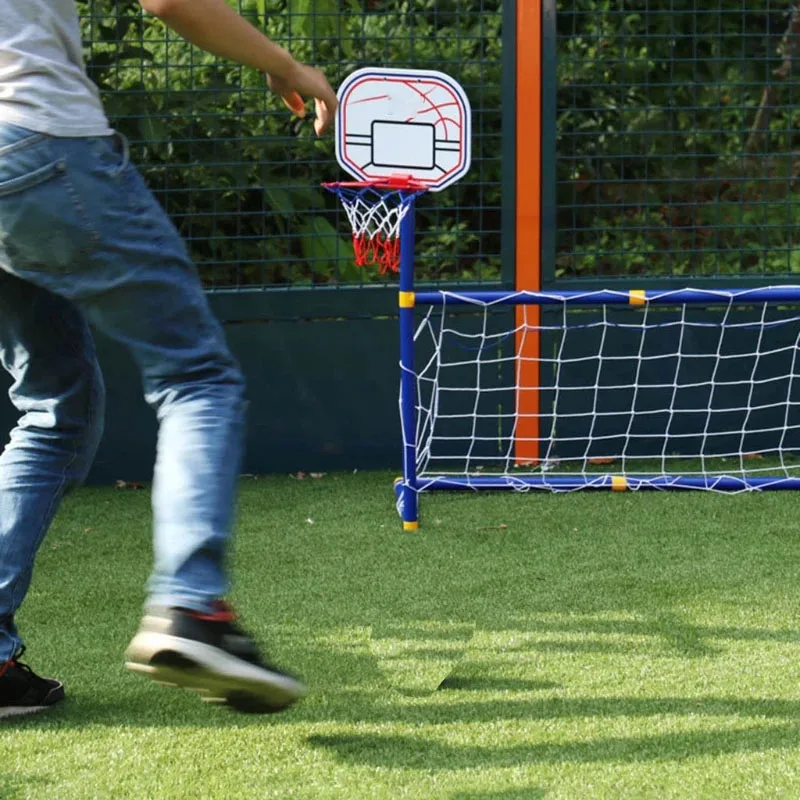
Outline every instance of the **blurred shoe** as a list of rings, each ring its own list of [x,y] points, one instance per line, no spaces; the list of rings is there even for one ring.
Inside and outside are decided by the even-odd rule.
[[[226,705],[236,710],[251,713],[274,713],[284,710],[306,694],[306,688],[299,680],[265,661],[261,656],[252,638],[235,624],[235,613],[224,603],[218,601],[213,612],[208,614],[173,607],[151,608],[147,610],[138,631],[126,652],[126,668],[145,674],[159,684],[185,688],[199,692],[204,701]]]

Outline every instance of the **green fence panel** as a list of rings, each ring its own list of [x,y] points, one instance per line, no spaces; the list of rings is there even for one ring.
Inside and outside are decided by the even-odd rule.
[[[778,282],[800,273],[800,240],[797,235],[799,152],[797,62],[800,51],[800,9],[770,0],[672,0],[667,5],[641,0],[558,0],[556,17],[558,162],[556,182],[557,219],[554,263],[546,277],[573,281],[591,279],[604,281],[659,278],[685,282],[740,279]]]
[[[227,336],[232,352],[242,366],[248,382],[248,401],[246,449],[242,472],[260,474],[401,467],[401,431],[397,409],[398,381],[397,366],[398,330],[395,319],[386,319],[250,322],[227,326]],[[107,390],[105,432],[87,482],[106,485],[115,481],[150,481],[153,473],[157,428],[155,415],[142,398],[140,374],[126,348],[98,333],[95,338]],[[0,401],[0,431],[10,431],[19,415],[7,400]],[[0,370],[0,395],[5,396],[12,380]],[[387,507],[391,507],[391,485],[387,487]]]
[[[100,87],[114,125],[131,139],[135,160],[189,244],[209,290],[281,286],[359,285],[382,280],[374,271],[355,268],[348,224],[337,200],[319,187],[320,182],[345,178],[335,160],[333,137],[316,140],[310,121],[295,120],[266,87],[263,74],[217,59],[187,44],[156,19],[144,14],[136,0],[94,0],[80,3],[89,72]],[[463,84],[473,106],[473,168],[459,185],[421,201],[418,213],[417,275],[431,281],[497,281],[501,273],[502,49],[502,0],[391,0],[384,2],[353,0],[231,0],[247,19],[302,60],[322,67],[334,85],[360,66],[429,67],[447,72]]]

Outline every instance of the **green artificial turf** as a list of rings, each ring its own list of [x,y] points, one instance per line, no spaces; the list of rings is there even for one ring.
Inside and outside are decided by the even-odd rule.
[[[800,495],[784,493],[725,496],[701,493],[642,494],[445,494],[422,497],[423,525],[419,533],[402,533],[394,509],[390,474],[356,474],[299,480],[282,477],[243,480],[232,600],[274,659],[306,677],[311,694],[299,707],[275,717],[242,716],[202,704],[195,694],[158,687],[122,668],[122,652],[135,630],[150,562],[149,492],[88,488],[70,497],[42,549],[31,593],[19,619],[33,668],[64,679],[70,700],[47,715],[0,724],[0,794],[1,798],[236,798],[524,800],[543,798],[800,798]]]

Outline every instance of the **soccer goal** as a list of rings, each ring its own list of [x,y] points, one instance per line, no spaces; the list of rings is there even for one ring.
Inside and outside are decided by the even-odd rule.
[[[418,493],[437,490],[496,490],[569,492],[583,489],[630,490],[702,490],[726,492],[800,489],[800,286],[784,286],[732,291],[696,289],[663,291],[519,292],[421,292],[413,294],[415,326],[404,325],[400,400],[405,471],[397,483],[398,507],[408,530],[416,527]],[[520,379],[531,372],[531,360],[540,379],[534,386]],[[538,316],[524,313],[536,305],[542,309]],[[525,345],[525,338],[538,340],[535,349]]]
[[[570,492],[583,489],[748,491],[772,489],[800,489],[800,381],[797,355],[800,342],[800,286],[781,286],[727,291],[693,288],[663,291],[625,290],[518,292],[415,291],[414,279],[414,205],[424,191],[438,191],[459,178],[469,164],[468,103],[457,85],[439,73],[361,70],[341,86],[337,155],[356,181],[325,185],[342,199],[352,227],[357,262],[399,272],[400,379],[403,473],[394,485],[405,530],[417,529],[419,493],[438,490],[494,490]],[[448,124],[428,122],[446,107]]]
[[[800,379],[797,353],[800,342],[800,286],[784,286],[731,291],[699,289],[651,291],[416,293],[415,305],[424,310],[414,332],[414,384],[402,401],[405,421],[404,440],[415,452],[415,474],[403,476],[418,490],[465,488],[568,491],[586,488],[626,489],[669,488],[733,491],[800,488]],[[542,307],[539,324],[502,312],[505,306]],[[535,360],[540,381],[535,387],[520,382],[526,360]],[[527,336],[538,339],[538,356],[524,355],[532,349],[520,345]],[[526,402],[526,393],[536,394],[536,404]]]

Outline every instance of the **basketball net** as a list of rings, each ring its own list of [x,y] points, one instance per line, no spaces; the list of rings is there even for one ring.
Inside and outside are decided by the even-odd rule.
[[[411,207],[413,199],[425,191],[425,186],[407,178],[392,178],[379,181],[324,183],[324,187],[340,198],[351,226],[356,265],[361,266],[377,265],[380,274],[400,271],[400,231],[401,223]]]

